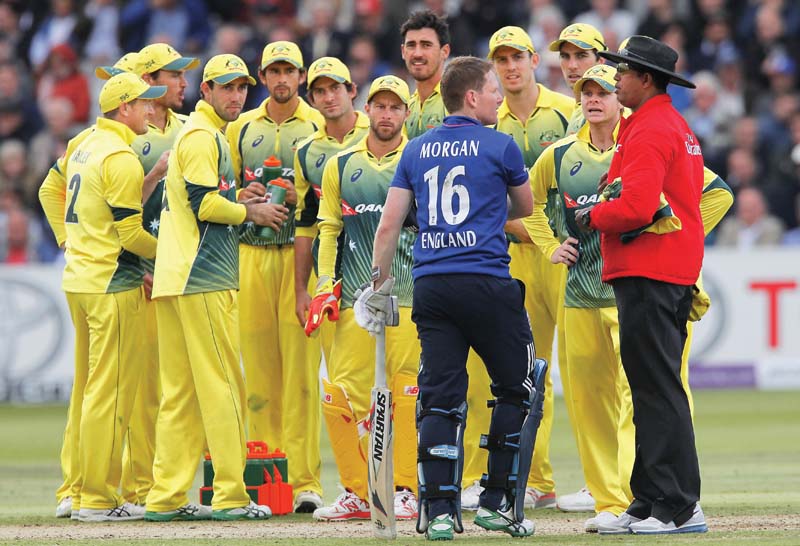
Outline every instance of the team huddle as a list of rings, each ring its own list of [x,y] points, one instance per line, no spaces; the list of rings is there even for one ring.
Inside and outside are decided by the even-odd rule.
[[[634,36],[609,53],[601,33],[586,23],[567,26],[548,49],[559,53],[565,80],[574,96],[559,94],[535,82],[539,56],[526,31],[518,27],[504,27],[491,36],[488,60],[450,56],[448,23],[431,12],[415,12],[401,27],[404,64],[417,84],[413,94],[404,80],[390,74],[372,81],[363,113],[352,106],[357,93],[347,65],[335,57],[318,58],[306,68],[299,46],[282,40],[264,47],[257,77],[270,96],[254,110],[241,112],[250,86],[258,85],[235,55],[216,55],[202,68],[201,99],[189,117],[174,112],[184,106],[185,72],[199,68],[199,61],[158,42],[95,72],[105,81],[99,96],[102,117],[70,141],[38,193],[67,263],[62,282],[75,329],[75,375],[60,461],[64,480],[57,493],[57,515],[84,522],[268,519],[271,509],[251,501],[243,479],[248,441],[262,441],[287,453],[295,510],[322,521],[370,519],[376,497],[369,479],[370,390],[375,382],[376,337],[385,344],[385,386],[390,392],[394,449],[392,513],[397,520],[417,520],[417,530],[431,540],[452,540],[462,530],[461,510],[476,511],[475,524],[520,538],[534,533],[522,509],[593,512],[585,530],[600,534],[702,532],[707,529],[699,506],[699,471],[686,453],[676,471],[689,479],[647,480],[672,453],[654,444],[645,417],[654,405],[641,394],[657,374],[637,374],[631,326],[636,315],[623,291],[651,289],[617,281],[641,277],[680,287],[674,344],[652,348],[671,367],[669,392],[662,397],[680,413],[676,436],[694,449],[687,367],[693,321],[708,304],[697,270],[672,272],[668,266],[655,275],[613,268],[608,256],[686,235],[710,232],[732,204],[732,192],[718,176],[703,167],[698,145],[683,178],[697,182],[686,199],[666,182],[652,196],[629,178],[621,153],[622,132],[641,124],[669,83],[692,86],[675,75],[671,51],[655,39]],[[553,383],[547,366],[556,333],[563,392],[587,487],[571,495],[557,496],[548,452],[553,421]],[[328,506],[322,502],[320,432],[325,421],[343,492]],[[202,453],[209,452],[215,469],[211,507],[190,501],[190,490]],[[625,77],[643,80],[645,92],[631,91]],[[627,132],[626,151],[638,141]],[[689,129],[675,131],[694,143]]]

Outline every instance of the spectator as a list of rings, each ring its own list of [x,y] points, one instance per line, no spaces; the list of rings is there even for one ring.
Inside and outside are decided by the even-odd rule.
[[[732,121],[720,107],[718,100],[719,82],[712,72],[703,71],[694,75],[693,80],[697,87],[695,92],[691,94],[692,103],[685,113],[685,119],[701,142],[704,158],[707,162],[716,162],[729,145],[729,129],[728,124]]]
[[[718,12],[711,15],[702,30],[702,38],[696,48],[692,49],[689,56],[689,67],[692,72],[714,69],[721,54],[730,56],[731,52],[736,53],[737,49],[732,38],[728,15],[724,12]]]
[[[33,219],[29,212],[23,207],[20,192],[12,188],[1,188],[0,193],[0,263],[17,264],[36,262],[40,261],[37,250],[42,240],[42,234],[41,225]]]
[[[737,193],[743,189],[757,186],[760,179],[761,170],[755,156],[752,151],[742,148],[736,148],[728,155],[727,166],[727,175],[725,179],[730,187]]]
[[[51,0],[51,13],[39,25],[34,35],[30,46],[29,57],[32,66],[35,72],[39,71],[47,60],[52,49],[57,45],[69,43],[76,49],[81,50],[88,28],[88,21],[77,11],[74,0]]]
[[[722,246],[735,247],[742,250],[748,250],[754,247],[761,246],[776,245],[780,243],[784,231],[784,227],[781,221],[768,213],[764,196],[759,189],[751,187],[739,190],[736,199],[736,212],[734,217],[724,220],[720,226],[715,245]]]
[[[165,41],[184,54],[199,54],[205,51],[209,43],[212,32],[205,3],[201,0],[133,0],[124,6],[120,15],[121,38],[124,51],[138,51],[147,44]]]
[[[365,35],[355,36],[351,43],[346,64],[350,70],[352,81],[357,87],[358,93],[354,101],[354,105],[357,110],[363,110],[367,97],[371,82],[379,77],[390,73],[390,68],[387,63],[380,61],[377,57],[377,52],[372,37]]]
[[[75,134],[72,123],[73,113],[72,104],[68,99],[58,97],[46,103],[44,107],[45,127],[37,133],[30,143],[30,156],[31,169],[39,183],[44,179],[49,169],[55,161],[59,157],[65,152],[67,143]]]
[[[328,9],[332,15],[332,21],[331,28],[344,34],[348,34],[353,30],[356,9],[354,0],[327,0],[323,2],[316,0],[298,0],[297,21],[300,25],[306,28],[313,29],[317,23],[315,11],[319,4],[324,4]],[[319,57],[313,57],[314,60]]]
[[[94,22],[86,44],[84,53],[93,66],[112,65],[121,55],[117,33],[120,15],[120,9],[118,3],[114,0],[89,0],[84,9],[84,15]]]
[[[39,108],[43,111],[48,102],[56,98],[63,98],[69,100],[72,105],[72,117],[71,122],[81,128],[87,124],[89,120],[90,101],[89,84],[86,76],[81,73],[78,63],[78,58],[74,50],[68,44],[62,44],[53,48],[48,59],[46,68],[40,80],[37,93]]]
[[[0,142],[12,139],[20,140],[27,146],[39,129],[39,124],[25,115],[24,104],[20,98],[0,98]]]
[[[0,60],[5,61],[16,59],[21,59],[26,56],[24,35],[22,29],[20,18],[20,6],[15,2],[6,0],[0,3],[0,36],[4,42],[5,54]]]
[[[678,20],[675,12],[676,10],[673,0],[648,0],[648,8],[646,16],[639,25],[636,34],[657,37],[663,35],[669,26]]]
[[[719,52],[714,70],[720,81],[718,100],[721,109],[728,115],[732,122],[742,116],[745,111],[744,95],[745,87],[742,75],[741,58],[738,52],[734,49],[724,49]]]
[[[341,60],[346,56],[348,45],[349,35],[341,31],[335,29],[335,16],[334,7],[326,0],[314,0],[310,6],[311,16],[311,21],[308,33],[300,44],[305,59],[315,60],[328,55]]]
[[[18,140],[6,140],[0,146],[0,188],[13,190],[19,196],[22,206],[34,207],[38,202],[37,196],[40,183],[44,176],[40,179],[29,167],[27,150],[25,144]]]
[[[618,9],[618,0],[590,0],[591,10],[577,15],[573,22],[587,23],[598,29],[606,40],[606,45],[613,50],[613,45],[630,36],[635,34],[637,26],[636,18],[631,12],[624,9]],[[616,37],[613,41],[611,36]]]
[[[795,209],[795,222],[796,227],[785,232],[782,240],[782,244],[795,246],[800,245],[800,196],[798,196],[795,201],[794,205]],[[798,162],[800,165],[800,157]]]
[[[559,66],[559,53],[549,51],[548,46],[551,42],[557,40],[561,31],[566,26],[566,21],[561,10],[556,5],[546,4],[536,9],[535,13],[532,11],[528,32],[534,46],[540,57],[540,63],[535,72],[538,81],[544,82],[550,79],[548,73],[553,65]],[[556,89],[552,86],[545,84],[549,89]],[[561,84],[554,87],[562,87]],[[573,94],[570,89],[569,95]],[[564,78],[559,75],[560,80]]]

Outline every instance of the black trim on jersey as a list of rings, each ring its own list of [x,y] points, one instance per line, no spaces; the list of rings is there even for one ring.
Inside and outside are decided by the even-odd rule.
[[[733,194],[732,190],[727,184],[727,183],[718,176],[717,176],[703,189],[702,193],[706,193],[712,190],[718,189],[726,191],[731,194]]]
[[[237,145],[238,150],[241,163],[241,172],[239,173],[241,182],[241,187],[244,187],[246,183],[244,172],[245,167],[244,162],[244,158],[243,149],[242,145],[245,133],[251,122],[249,121],[243,125],[239,134],[239,139]]]
[[[564,131],[566,132],[568,128],[569,124],[569,120],[562,115],[558,110],[554,109],[553,110],[559,118],[561,121],[563,128]]]
[[[121,221],[129,217],[134,215],[139,214],[139,211],[133,209],[111,206],[111,211],[115,222]]]
[[[218,190],[218,187],[213,187],[194,184],[185,179],[184,179],[188,195],[191,208],[196,217],[199,215],[199,210],[203,200],[207,194]]]
[[[304,198],[304,208],[300,215],[300,219],[295,222],[296,227],[310,227],[316,225],[319,209],[319,205],[313,185],[309,178],[306,167],[306,159],[309,148],[314,141],[310,140],[305,146],[301,146],[297,151],[298,157],[298,162],[301,168],[303,176],[309,187]]]

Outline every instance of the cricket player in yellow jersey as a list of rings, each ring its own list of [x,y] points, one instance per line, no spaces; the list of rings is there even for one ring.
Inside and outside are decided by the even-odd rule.
[[[597,54],[607,49],[602,34],[592,25],[581,23],[575,23],[564,28],[557,39],[550,43],[548,49],[553,52],[559,52],[560,65],[564,79],[568,86],[572,88],[588,69],[598,64],[604,64],[604,59]],[[575,134],[585,121],[578,96],[574,110],[570,118],[567,131],[567,135]]]
[[[354,109],[352,102],[357,93],[357,89],[346,66],[338,58],[324,57],[315,61],[309,68],[308,83],[309,99],[323,116],[325,124],[299,145],[295,157],[294,170],[297,195],[295,246],[295,277],[296,317],[309,336],[312,331],[318,331],[326,364],[330,361],[330,352],[333,341],[334,323],[323,320],[325,313],[320,312],[323,304],[328,298],[321,295],[313,301],[306,287],[309,283],[316,250],[318,229],[317,223],[323,171],[327,161],[339,152],[349,147],[366,135],[369,128],[369,121],[366,115]]]
[[[72,510],[80,521],[119,521],[143,518],[143,508],[127,503],[116,492],[121,473],[122,443],[130,417],[138,380],[137,346],[144,332],[143,302],[144,296],[142,287],[144,271],[139,256],[153,258],[157,241],[141,228],[143,170],[129,146],[137,134],[146,133],[147,117],[153,112],[150,100],[164,95],[164,87],[151,87],[133,74],[121,74],[109,80],[101,90],[99,101],[103,117],[97,119],[95,129],[76,148],[66,162],[67,187],[64,220],[66,235],[66,263],[63,284],[76,333],[76,378],[86,378],[80,410],[73,407],[79,428],[72,438],[70,460],[74,475],[80,475],[78,487],[71,490]]]
[[[60,248],[65,248],[66,234],[64,219],[67,185],[65,177],[67,161],[79,144],[94,131],[96,125],[91,125],[70,140],[64,154],[58,158],[49,171],[39,190],[39,200]],[[69,469],[73,468],[78,472],[77,461],[74,468],[70,459],[73,441],[77,442],[74,436],[78,431],[78,425],[74,415],[80,410],[86,378],[76,370],[67,421],[64,433],[60,458],[63,480],[56,493],[57,504],[56,517],[60,518],[73,516],[70,492],[73,487],[79,487],[80,476]],[[127,53],[112,67],[98,67],[95,72],[98,78],[105,80],[122,71],[132,71],[136,63],[136,53]],[[75,357],[79,361],[83,361],[87,357]],[[73,517],[77,519],[78,511],[76,510]],[[86,344],[75,344],[79,347]]]
[[[324,413],[342,485],[345,490],[331,505],[314,511],[314,519],[329,521],[371,518],[367,493],[366,431],[363,424],[369,417],[370,391],[375,379],[375,339],[356,323],[353,306],[360,283],[370,276],[373,241],[389,187],[407,140],[403,134],[403,125],[408,113],[409,90],[405,82],[394,76],[383,76],[372,83],[365,108],[370,120],[369,133],[354,145],[329,160],[324,171],[320,213],[319,282],[316,296],[331,293],[336,278],[342,283],[339,314],[325,388]],[[396,280],[392,292],[399,300],[400,321],[398,327],[386,329],[386,368],[387,382],[392,390],[394,434],[394,512],[397,519],[413,519],[417,517],[416,484],[416,437],[415,414],[420,348],[414,324],[411,320],[413,246],[416,236],[411,231],[403,231],[392,267],[392,274]]]
[[[288,479],[295,493],[294,510],[300,512],[311,512],[322,505],[320,445],[319,373],[320,353],[319,343],[308,339],[295,317],[294,211],[297,194],[290,189],[285,200],[291,215],[277,235],[267,240],[258,236],[255,226],[246,224],[240,236],[240,291],[239,296],[241,349],[246,382],[248,439],[266,442],[268,446],[284,450],[292,464]],[[263,51],[259,77],[271,96],[256,108],[243,114],[226,129],[237,181],[243,189],[239,195],[240,202],[266,193],[261,177],[264,160],[271,156],[277,157],[284,168],[282,178],[294,183],[293,157],[298,144],[323,124],[322,116],[297,95],[298,88],[305,78],[302,55],[296,44],[284,41],[269,43]]]
[[[434,127],[441,125],[447,113],[441,96],[440,83],[445,63],[450,53],[450,41],[449,28],[445,19],[428,10],[413,13],[401,27],[402,44],[401,53],[407,69],[416,82],[416,88],[409,102],[409,116],[405,124],[406,132],[409,139],[413,138]]]
[[[543,151],[566,133],[567,122],[574,107],[574,99],[552,91],[536,82],[534,71],[540,59],[527,33],[519,27],[507,26],[494,33],[489,44],[489,59],[493,61],[505,97],[498,110],[497,130],[512,136],[522,152],[526,167],[530,168]],[[510,270],[512,276],[523,281],[526,287],[525,306],[530,319],[537,356],[550,362],[555,328],[558,321],[559,302],[563,299],[565,267],[553,265],[532,242],[518,219],[505,225],[509,240]],[[549,456],[550,435],[553,421],[553,390],[549,366],[547,369],[543,418],[539,429],[528,480],[525,505],[532,508],[552,508],[555,504],[555,488]],[[478,482],[486,463],[487,451],[477,449],[478,435],[467,433],[465,437],[465,463],[463,479],[462,508],[477,509],[481,488]],[[481,424],[476,430],[487,428],[492,414],[483,401],[491,398],[488,377],[482,364],[472,352],[467,363],[470,376],[481,377],[480,381],[471,381],[468,390],[468,422]],[[559,365],[564,358],[559,352]]]
[[[148,494],[146,520],[157,521],[207,519],[228,520],[269,518],[271,509],[251,503],[243,479],[246,451],[244,382],[239,362],[238,309],[238,226],[247,220],[279,230],[289,211],[285,207],[261,202],[236,203],[236,184],[230,150],[221,128],[238,118],[250,85],[256,85],[242,60],[234,55],[216,55],[205,66],[200,89],[203,97],[178,135],[169,158],[165,205],[161,214],[153,291],[159,327],[159,358],[162,395],[156,426],[157,443],[153,468],[154,485]],[[215,466],[212,510],[189,502],[188,495],[205,441]]]
[[[169,152],[176,137],[188,117],[173,111],[182,107],[186,85],[185,71],[196,68],[199,64],[199,59],[181,56],[174,48],[164,43],[156,43],[144,47],[138,54],[136,71],[149,85],[164,85],[167,89],[166,94],[153,102],[154,112],[148,123],[148,132],[134,140],[132,146],[144,168],[145,176],[145,191],[151,190],[143,205],[143,227],[157,238]],[[145,304],[145,318],[147,332],[140,347],[141,361],[141,377],[124,451],[121,493],[130,502],[143,505],[153,483],[152,470],[155,445],[155,424],[161,395],[159,383],[158,358],[158,331],[156,319],[155,304],[148,298]],[[153,260],[145,260],[146,280],[152,287]]]

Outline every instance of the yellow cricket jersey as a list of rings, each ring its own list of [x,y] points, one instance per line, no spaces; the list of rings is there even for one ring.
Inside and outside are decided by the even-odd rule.
[[[64,213],[66,201],[66,192],[67,186],[65,178],[67,159],[75,150],[94,130],[96,126],[92,125],[68,141],[64,154],[57,159],[50,169],[38,192],[39,199],[46,217],[56,238],[58,246],[62,246],[66,240],[66,231],[64,221]]]
[[[158,249],[154,277],[153,298],[232,289],[238,289],[238,230],[235,226],[241,224],[246,216],[246,206],[236,203],[236,184],[229,146],[221,130],[226,122],[218,116],[211,105],[201,100],[178,135],[169,158],[165,206],[161,214]]]
[[[705,235],[709,234],[723,218],[732,205],[734,200],[733,193],[730,187],[715,173],[708,168],[704,166],[704,184],[700,204],[701,217],[703,222]]]
[[[294,166],[295,184],[298,202],[295,212],[296,230],[296,236],[315,238],[317,234],[317,219],[319,211],[319,202],[321,194],[323,171],[328,160],[341,151],[348,148],[366,135],[369,129],[369,119],[364,113],[357,111],[357,117],[353,129],[346,135],[341,143],[333,137],[328,136],[324,125],[311,135],[299,145],[294,159]]]
[[[139,158],[145,173],[149,173],[160,158],[163,152],[171,149],[178,134],[187,120],[188,116],[177,114],[170,109],[167,109],[167,121],[163,130],[153,124],[149,124],[147,133],[139,136],[135,139],[131,146]]]
[[[324,124],[324,117],[301,98],[294,114],[278,125],[267,115],[268,98],[256,108],[242,114],[236,121],[229,124],[226,133],[232,156],[235,174],[240,188],[254,181],[261,181],[262,170],[264,160],[273,155],[279,159],[283,168],[282,177],[296,184],[294,164],[296,151],[301,143]],[[240,243],[258,246],[270,246],[292,244],[295,234],[295,226],[294,221],[295,207],[290,208],[290,216],[276,236],[267,240],[256,236],[254,226],[248,225],[243,229],[240,239]]]
[[[443,122],[444,117],[448,115],[445,108],[441,94],[440,83],[437,84],[431,94],[425,101],[421,101],[418,89],[413,93],[408,104],[409,110],[409,115],[406,121],[405,125],[407,137],[411,139],[416,137],[435,127],[440,126]]]
[[[144,175],[141,165],[129,145],[137,135],[123,123],[98,117],[94,131],[87,135],[69,156],[66,163],[67,188],[64,221],[66,232],[66,263],[62,286],[66,292],[98,294],[118,292],[132,289],[141,285],[144,269],[139,256],[151,258],[156,254],[156,239],[142,230],[142,186]]]
[[[342,279],[341,308],[351,307],[355,299],[355,293],[371,275],[373,243],[390,185],[407,140],[404,136],[397,148],[379,159],[368,150],[366,136],[353,146],[336,155],[325,166],[322,183],[323,187],[319,216],[319,274]],[[413,265],[413,247],[417,235],[407,230],[402,230],[390,273],[396,280],[393,294],[398,296],[400,306],[411,307],[413,287],[412,269]],[[346,237],[339,238],[343,231]]]

